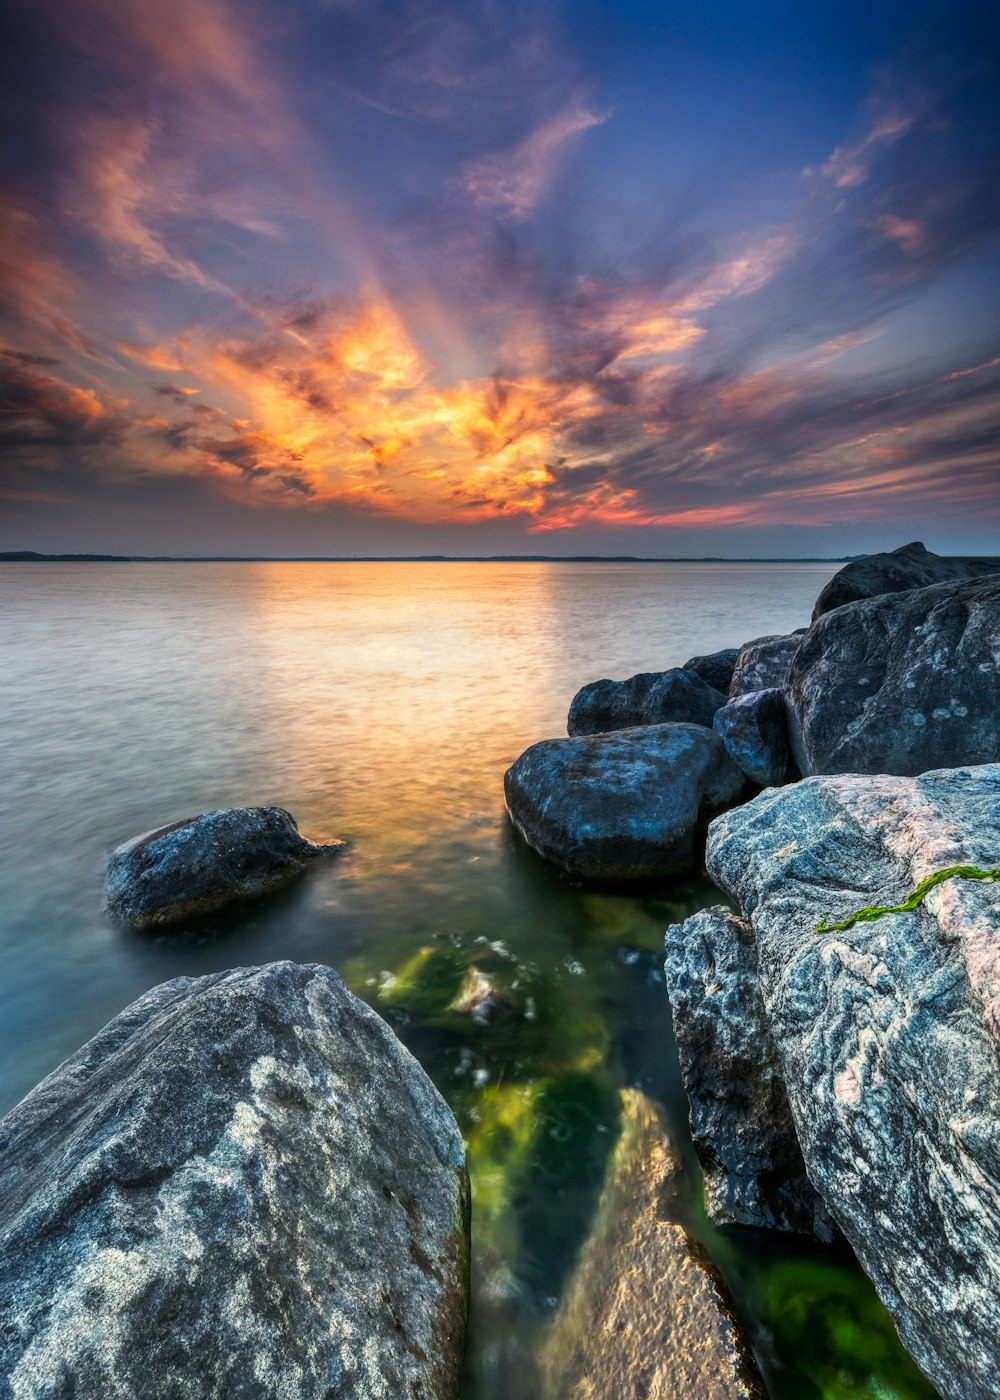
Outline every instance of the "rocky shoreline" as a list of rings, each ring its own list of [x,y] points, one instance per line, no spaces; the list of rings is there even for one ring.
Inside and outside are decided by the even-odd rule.
[[[935,870],[1000,865],[1000,560],[941,560],[915,545],[848,565],[822,593],[809,628],[689,660],[683,668],[587,684],[570,705],[566,737],[533,744],[505,775],[510,821],[529,846],[575,881],[602,886],[662,881],[703,864],[729,904],[702,910],[667,932],[666,984],[710,1220],[847,1240],[891,1313],[908,1350],[946,1400],[976,1400],[997,1393],[1000,1275],[1000,902],[990,881],[943,880],[913,912],[850,923],[859,909],[898,902]],[[161,984],[129,1007],[0,1122],[0,1397],[401,1396],[434,1400],[458,1395],[468,1303],[470,1224],[465,1146],[451,1110],[392,1030],[327,967],[277,963]],[[618,1131],[588,1239],[571,1271],[541,1357],[547,1400],[762,1396],[767,1393],[723,1281],[699,1248],[675,1199],[684,1169],[656,1103],[627,1089],[612,1114]],[[135,930],[159,932],[261,899],[344,845],[306,841],[287,812],[277,807],[217,811],[134,838],[110,857],[106,911]],[[485,959],[442,980],[442,1015],[530,1036],[532,1011],[493,981]]]

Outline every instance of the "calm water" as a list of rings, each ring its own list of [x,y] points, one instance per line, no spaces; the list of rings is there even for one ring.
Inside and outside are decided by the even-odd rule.
[[[0,565],[3,688],[0,949],[0,1109],[6,1109],[143,990],[167,978],[283,958],[330,963],[397,1028],[453,1105],[470,1147],[475,1227],[473,1313],[464,1400],[525,1400],[537,1393],[533,1357],[586,1229],[617,1120],[617,1088],[632,1083],[664,1102],[687,1153],[686,1110],[675,1063],[659,957],[665,924],[714,899],[703,879],[679,881],[644,899],[577,888],[520,846],[504,820],[502,772],[530,742],[563,733],[569,699],[585,681],[678,665],[692,655],[805,624],[832,565],[360,564]],[[112,848],[135,833],[220,806],[267,803],[289,807],[307,836],[348,838],[353,850],[340,865],[314,870],[288,895],[196,936],[147,939],[110,926],[100,912],[104,861]],[[744,1231],[711,1232],[700,1220],[696,1182],[691,1187],[690,1216],[730,1281],[778,1397],[929,1395],[906,1365],[879,1304],[843,1255]],[[468,967],[486,969],[529,1014],[523,1021],[479,1028],[447,1009]]]

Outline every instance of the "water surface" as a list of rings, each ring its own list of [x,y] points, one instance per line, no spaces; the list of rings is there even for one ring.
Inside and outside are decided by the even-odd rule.
[[[804,625],[834,566],[705,564],[218,563],[214,564],[0,565],[3,686],[0,945],[5,973],[0,991],[0,1109],[5,1110],[143,990],[167,978],[284,958],[330,963],[397,1028],[452,1103],[470,1147],[475,1227],[473,1316],[464,1400],[528,1400],[536,1391],[534,1355],[586,1230],[617,1123],[618,1088],[633,1084],[664,1103],[689,1159],[691,1155],[659,958],[665,924],[717,898],[703,877],[675,881],[642,898],[582,889],[543,864],[514,837],[503,814],[502,773],[530,742],[564,733],[567,704],[584,682],[680,665],[690,656]],[[695,1174],[690,1214],[731,1283],[777,1397],[905,1397],[929,1394],[904,1360],[875,1295],[843,1255],[747,1231],[714,1232],[701,1222]],[[217,807],[267,803],[289,807],[307,836],[347,838],[352,853],[275,900],[191,937],[142,938],[109,925],[99,909],[106,854],[131,835]],[[489,972],[528,1015],[483,1028],[447,1009],[470,966]]]

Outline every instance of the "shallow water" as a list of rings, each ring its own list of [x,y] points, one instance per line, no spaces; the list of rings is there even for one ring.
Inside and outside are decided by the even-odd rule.
[[[330,963],[397,1028],[452,1104],[470,1146],[475,1240],[469,1358],[462,1400],[524,1400],[537,1393],[534,1355],[585,1233],[617,1122],[617,1089],[633,1084],[664,1103],[689,1162],[685,1104],[674,1055],[659,956],[666,924],[718,897],[703,879],[678,880],[643,898],[577,888],[521,846],[503,815],[502,772],[530,742],[563,733],[569,699],[585,681],[682,664],[689,656],[805,624],[830,564],[218,564],[0,565],[0,653],[3,681],[0,952],[0,1110],[5,1110],[138,994],[166,978],[285,958]],[[713,1231],[703,1224],[693,1170],[690,1217],[730,1282],[777,1397],[906,1397],[932,1394],[916,1377],[867,1283],[845,1255],[745,1230]],[[141,938],[109,925],[100,912],[104,861],[112,847],[136,833],[219,806],[266,803],[289,807],[307,836],[348,838],[352,852],[274,901],[191,937]],[[481,1028],[447,1008],[471,966],[490,972],[529,1015]]]

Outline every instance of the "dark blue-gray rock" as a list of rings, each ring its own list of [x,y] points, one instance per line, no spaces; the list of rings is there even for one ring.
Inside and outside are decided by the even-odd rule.
[[[589,684],[580,690],[571,703],[567,727],[570,736],[587,735],[641,726],[673,722],[697,723],[710,728],[715,711],[726,702],[726,696],[705,683],[695,672],[681,668],[675,668],[661,673],[641,673],[620,682],[604,679]]]
[[[788,780],[794,772],[783,691],[779,687],[738,695],[715,713],[712,729],[721,739],[729,755],[748,779],[759,786],[778,785]]]
[[[921,542],[913,542],[889,552],[875,554],[852,562],[840,570],[821,592],[813,612],[813,621],[836,607],[873,596],[929,586],[942,582],[974,578],[1000,572],[1000,557],[943,557],[928,551]]]
[[[782,687],[791,661],[801,643],[805,628],[791,634],[771,635],[758,638],[748,642],[740,649],[730,685],[729,698],[761,690]]]
[[[464,1339],[468,1238],[468,1200],[463,1144],[452,1115],[422,1070],[379,1017],[351,994],[331,969],[285,962],[165,983],[141,997],[31,1093],[0,1125],[0,1395],[15,1400],[221,1400],[225,1397],[345,1397],[456,1397]]]
[[[1000,849],[1000,765],[932,771],[915,778],[849,775],[812,778],[767,792],[717,820],[711,828],[707,858],[713,880],[739,901],[755,932],[761,993],[809,1177],[871,1277],[915,1360],[947,1400],[995,1400],[1000,1364],[1000,884],[954,878],[935,887],[916,910],[821,933],[820,923],[839,924],[864,907],[897,905],[928,875],[954,865],[996,868]]]
[[[738,646],[709,654],[692,657],[685,663],[683,669],[693,671],[697,674],[709,685],[724,695],[728,694],[739,651]]]
[[[590,1237],[585,1243],[541,1352],[544,1400],[763,1400],[766,1395],[750,1352],[734,1316],[723,1281],[695,1240],[677,1223],[679,1198],[686,1194],[680,1160],[661,1109],[635,1089],[622,1090],[622,1130],[606,1176]]]
[[[692,1136],[703,1169],[706,1213],[717,1225],[740,1224],[832,1237],[827,1216],[808,1180],[757,984],[757,960],[753,932],[744,919],[723,905],[700,911],[667,931],[665,973],[682,1076],[689,1101]]]
[[[690,869],[708,819],[738,797],[744,779],[712,731],[696,724],[664,724],[598,735],[542,741],[527,749],[504,775],[507,810],[515,827],[534,850],[578,878],[610,882],[658,878]]]
[[[785,690],[793,755],[801,773],[885,773],[912,776],[936,767],[988,763],[1000,757],[1000,574],[985,578],[884,595],[843,606],[817,620],[801,643],[789,670]]]
[[[338,854],[344,843],[316,845],[302,837],[291,814],[278,807],[230,808],[211,812],[143,834],[115,849],[108,863],[105,893],[106,907],[113,917],[138,929],[150,930],[212,914],[228,905],[251,902],[289,883],[317,856]]]

